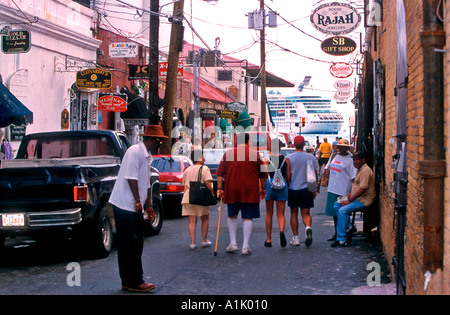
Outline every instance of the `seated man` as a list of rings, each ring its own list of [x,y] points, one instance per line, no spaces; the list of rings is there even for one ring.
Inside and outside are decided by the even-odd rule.
[[[350,221],[350,217],[353,212],[357,211],[369,206],[373,203],[376,194],[375,191],[374,176],[373,172],[365,162],[365,158],[363,152],[355,152],[353,156],[353,164],[357,169],[357,173],[353,181],[351,193],[346,196],[346,200],[339,202],[340,201],[335,202],[334,207],[337,214],[337,240],[330,246],[335,247],[345,247],[351,244],[347,238],[346,232],[351,225]]]

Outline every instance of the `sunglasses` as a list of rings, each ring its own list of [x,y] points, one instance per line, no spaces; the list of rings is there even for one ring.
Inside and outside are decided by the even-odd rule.
[[[154,138],[152,137],[151,139],[157,142],[161,145],[163,142],[163,140],[159,138]]]

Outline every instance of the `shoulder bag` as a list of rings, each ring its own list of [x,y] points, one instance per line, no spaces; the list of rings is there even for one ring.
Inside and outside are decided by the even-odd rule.
[[[205,183],[201,183],[203,164],[199,169],[198,175],[197,177],[197,181],[189,181],[189,202],[190,204],[206,206],[217,205],[217,200],[215,197],[207,187]]]

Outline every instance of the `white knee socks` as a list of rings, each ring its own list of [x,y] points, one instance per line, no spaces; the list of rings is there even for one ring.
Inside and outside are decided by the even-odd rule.
[[[249,248],[249,242],[252,231],[253,223],[252,219],[248,221],[243,221],[243,244],[242,248]]]
[[[234,219],[228,218],[228,228],[230,239],[230,244],[237,244],[236,240],[237,226],[238,224],[237,219]]]
[[[249,243],[252,232],[253,225],[253,221],[251,220],[250,220],[243,221],[243,244],[242,248],[249,248]],[[238,220],[236,219],[232,219],[228,218],[228,228],[230,239],[230,244],[237,244],[236,237],[237,232]]]

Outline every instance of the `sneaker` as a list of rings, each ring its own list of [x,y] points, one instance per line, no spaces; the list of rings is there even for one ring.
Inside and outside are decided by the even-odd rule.
[[[206,242],[202,241],[202,247],[207,247],[211,246],[211,241],[208,240],[204,241]]]
[[[189,246],[191,250],[192,250],[196,249],[196,245],[194,244],[190,244],[190,246]]]
[[[290,242],[290,245],[293,246],[298,246],[300,245],[299,238],[298,236],[293,236]]]
[[[149,292],[155,289],[155,285],[144,282],[145,283],[143,283],[137,287],[136,288],[128,287],[128,291],[133,292]]]
[[[331,247],[346,247],[350,245],[351,244],[347,241],[338,241],[336,240],[335,242],[331,244]]]
[[[238,248],[237,244],[229,244],[226,249],[227,254],[228,253],[230,253],[234,252],[238,250]]]
[[[243,248],[241,253],[243,254],[241,255],[250,255],[251,253],[251,249],[249,248]]]
[[[280,245],[283,249],[287,244],[287,243],[285,235],[283,231],[281,231],[280,234]]]
[[[309,228],[305,230],[306,234],[305,246],[309,247],[309,245],[310,247],[313,241],[312,236],[312,230],[313,229]]]

